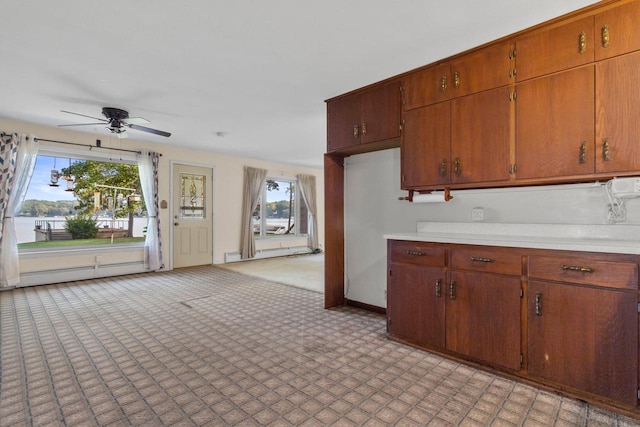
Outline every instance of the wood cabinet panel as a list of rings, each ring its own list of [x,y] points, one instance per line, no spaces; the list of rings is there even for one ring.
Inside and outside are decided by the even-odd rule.
[[[454,289],[448,289],[446,308],[446,344],[448,350],[512,370],[518,370],[520,366],[521,315],[520,302],[520,278],[479,273],[470,273],[451,271],[449,284]]]
[[[451,78],[452,82],[451,89],[454,97],[458,97],[491,89],[507,85],[513,81],[513,62],[512,43],[508,42],[489,46],[471,53],[451,62]]]
[[[450,89],[451,85],[451,76],[450,63],[439,64],[407,75],[404,80],[404,107],[405,111],[447,100],[452,96]]]
[[[636,294],[535,281],[530,281],[528,292],[528,372],[532,375],[622,402],[633,406],[637,406],[638,372],[638,317],[637,308],[638,298]]]
[[[442,294],[442,285],[444,278],[444,269],[439,268],[390,263],[387,291],[387,325],[389,334],[419,345],[432,347],[445,348],[445,318],[444,314],[445,304]]]
[[[531,80],[520,84],[517,88],[516,115],[516,162],[518,179],[532,179],[555,178],[593,174],[595,169],[594,128],[594,66],[591,65],[539,79]]]
[[[519,276],[522,274],[522,255],[511,250],[508,251],[491,248],[470,246],[469,248],[455,248],[450,251],[450,267],[454,269],[466,270],[490,273],[495,273]]]
[[[367,91],[362,94],[361,105],[361,115],[360,132],[361,136],[360,143],[367,143],[400,137],[401,107],[401,86],[399,82],[391,82]]]
[[[614,262],[595,258],[581,257],[567,257],[559,255],[557,256],[529,256],[528,277],[556,281],[626,289],[638,290],[638,263]]]
[[[509,87],[503,87],[451,100],[451,169],[450,174],[452,183],[475,183],[499,181],[508,181],[510,177],[509,171],[510,151],[510,115],[511,107],[509,99]]]
[[[595,15],[596,48],[595,53],[595,60],[601,60],[636,50],[640,50],[640,31],[638,27],[640,20],[640,2],[636,1],[630,2],[610,9]]]
[[[518,82],[559,71],[586,64],[594,61],[594,18],[590,16],[555,28],[526,35],[516,40],[516,54],[517,73],[516,78]],[[580,43],[584,38],[584,44]]]
[[[444,247],[436,244],[426,244],[422,242],[404,241],[388,240],[388,257],[390,262],[399,263],[406,263],[429,266],[445,266],[445,251]]]
[[[404,122],[404,128],[401,145],[402,167],[402,176],[401,185],[403,189],[407,189],[430,185],[439,186],[450,182],[449,174],[451,150],[450,103],[444,102],[404,112],[403,118]]]
[[[601,173],[636,171],[640,170],[640,119],[640,100],[636,94],[640,94],[640,52],[618,57],[600,62],[596,66],[596,172]]]
[[[361,113],[361,100],[359,96],[345,96],[331,101],[327,103],[327,150],[331,152],[359,144],[359,129]]]

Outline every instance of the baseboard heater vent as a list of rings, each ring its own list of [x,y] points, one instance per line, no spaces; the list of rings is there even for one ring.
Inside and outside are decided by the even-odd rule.
[[[308,254],[312,251],[306,246],[295,246],[297,247],[279,248],[261,250],[257,250],[254,258],[251,258],[252,260],[286,256]],[[225,263],[228,263],[242,261],[247,261],[241,259],[241,255],[240,252],[226,252],[225,255]]]
[[[96,278],[148,272],[143,262],[133,262],[129,263],[124,263],[87,266],[54,270],[49,270],[25,273],[21,274],[19,287],[49,284]]]

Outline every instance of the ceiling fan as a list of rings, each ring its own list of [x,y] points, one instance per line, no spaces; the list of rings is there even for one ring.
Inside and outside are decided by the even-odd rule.
[[[58,125],[59,127],[74,126],[83,126],[107,124],[107,128],[110,132],[115,134],[119,138],[127,138],[127,128],[150,133],[162,136],[169,137],[171,133],[146,127],[140,125],[150,123],[148,120],[140,117],[130,117],[128,112],[118,108],[108,107],[104,107],[101,112],[105,118],[100,118],[77,113],[63,110],[60,110],[65,113],[72,114],[101,121],[98,123],[86,123],[76,124]]]

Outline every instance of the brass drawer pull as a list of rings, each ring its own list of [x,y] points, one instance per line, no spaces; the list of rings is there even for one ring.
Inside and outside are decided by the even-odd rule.
[[[426,254],[424,253],[419,251],[407,250],[406,253],[408,255],[420,256],[424,256]]]
[[[562,265],[562,270],[567,271],[575,271],[585,273],[594,273],[596,269],[586,267],[574,266]]]
[[[602,27],[601,32],[601,37],[602,47],[604,48],[608,48],[610,43],[610,39],[609,26],[606,24]]]
[[[587,32],[583,31],[579,34],[579,46],[578,50],[579,54],[583,54],[586,53],[587,48],[586,43],[586,33]]]
[[[441,297],[442,293],[441,292],[442,279],[438,279],[436,280],[435,289],[435,296],[437,297]]]
[[[542,314],[542,293],[536,293],[535,298],[535,313],[537,316],[541,316]]]
[[[452,280],[450,283],[449,288],[449,294],[450,300],[454,300],[456,299],[455,286],[455,281]]]
[[[494,261],[494,259],[481,257],[477,257],[471,256],[470,259],[471,261],[487,263],[493,263]]]

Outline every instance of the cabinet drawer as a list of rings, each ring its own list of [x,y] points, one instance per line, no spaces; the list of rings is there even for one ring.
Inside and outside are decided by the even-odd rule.
[[[451,268],[491,273],[495,273],[511,275],[520,275],[522,271],[522,258],[520,254],[498,251],[485,248],[480,248],[476,249],[472,248],[467,249],[457,248],[451,251]]]
[[[409,263],[413,264],[435,266],[445,266],[445,252],[444,248],[436,244],[429,244],[421,242],[388,240],[388,247],[389,262]]]
[[[529,260],[529,277],[557,281],[627,289],[638,289],[638,264],[631,262],[617,262],[592,258],[531,256]]]

